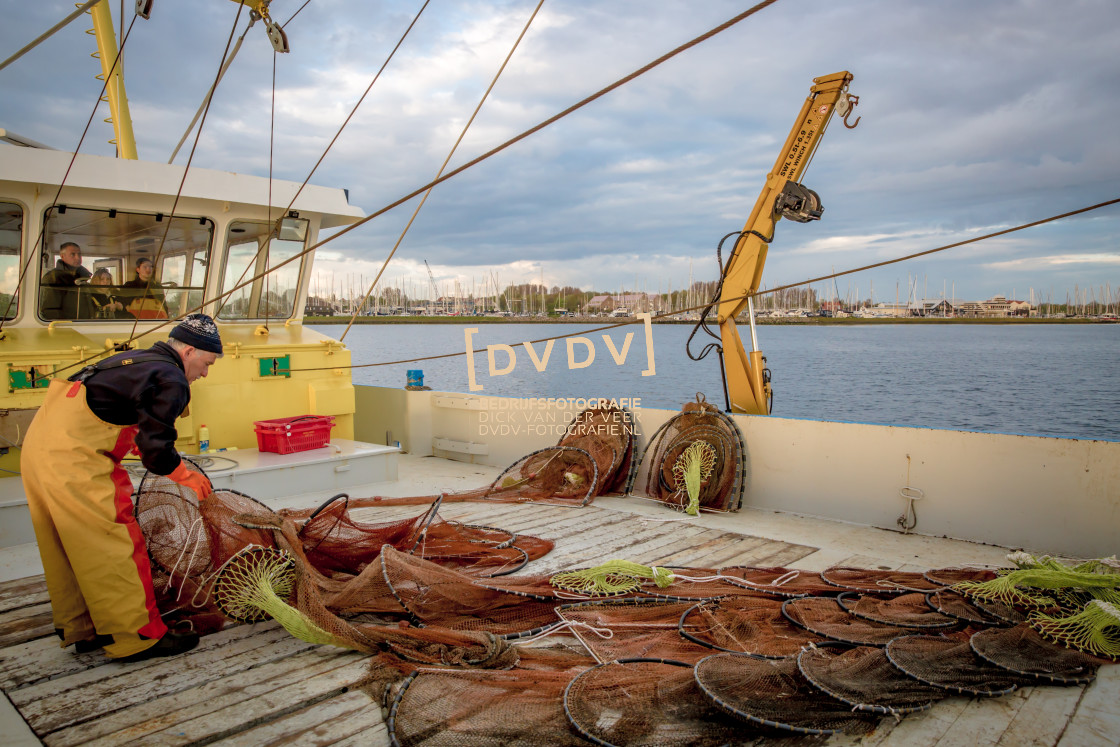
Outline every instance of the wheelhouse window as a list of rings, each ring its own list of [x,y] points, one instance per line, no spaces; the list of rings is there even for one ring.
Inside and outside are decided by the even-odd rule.
[[[223,297],[217,316],[224,320],[288,319],[294,315],[296,298],[299,288],[303,258],[294,259],[305,249],[309,221],[289,216],[275,225],[263,222],[239,221],[231,223],[228,230],[226,259],[222,268],[222,293],[233,292]]]
[[[180,318],[202,304],[212,244],[213,223],[205,218],[134,213],[111,209],[93,209],[53,206],[45,212],[38,314],[45,320],[115,320]]]
[[[0,319],[12,319],[16,314],[18,301],[17,284],[20,273],[20,263],[22,240],[23,219],[24,215],[22,207],[14,203],[0,202]]]

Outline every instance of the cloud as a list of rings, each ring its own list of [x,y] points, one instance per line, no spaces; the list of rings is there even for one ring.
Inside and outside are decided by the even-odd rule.
[[[983,264],[984,269],[1000,271],[1031,271],[1046,270],[1052,268],[1080,265],[1103,267],[1120,266],[1120,253],[1104,253],[1102,254],[1065,254],[1034,257]]]

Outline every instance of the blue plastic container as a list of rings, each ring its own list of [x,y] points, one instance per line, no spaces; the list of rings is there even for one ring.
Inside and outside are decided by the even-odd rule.
[[[410,387],[414,386],[417,387],[422,387],[424,384],[424,375],[422,370],[407,370],[406,375],[406,385]]]

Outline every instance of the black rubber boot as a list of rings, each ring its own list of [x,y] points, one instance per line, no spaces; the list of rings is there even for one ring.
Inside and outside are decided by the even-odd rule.
[[[197,633],[178,634],[169,631],[152,646],[138,653],[116,659],[116,661],[129,663],[142,661],[153,658],[173,656],[189,651],[197,646],[200,639]]]
[[[80,654],[91,653],[113,643],[114,639],[112,635],[105,635],[97,634],[94,638],[77,642],[75,645],[75,653]]]

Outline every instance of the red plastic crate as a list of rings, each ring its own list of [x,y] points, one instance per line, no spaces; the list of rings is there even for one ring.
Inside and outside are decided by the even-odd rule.
[[[259,421],[254,422],[259,451],[286,454],[320,448],[330,443],[330,432],[334,424],[334,416],[322,416],[307,415]]]

